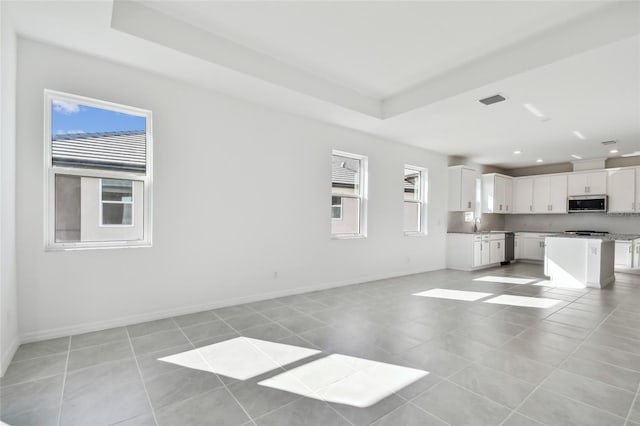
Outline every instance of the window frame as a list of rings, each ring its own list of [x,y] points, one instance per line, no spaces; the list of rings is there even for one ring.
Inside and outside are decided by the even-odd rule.
[[[427,221],[428,177],[428,169],[423,167],[405,164],[403,170],[403,188],[402,192],[403,198],[403,210],[406,203],[418,204],[419,218],[418,231],[408,231],[404,229],[405,225],[403,212],[403,231],[405,236],[426,236],[428,233]],[[404,171],[408,169],[418,173],[419,174],[417,187],[418,185],[417,199],[411,200],[404,198]]]
[[[104,180],[109,178],[100,178],[99,189],[99,215],[98,226],[102,228],[131,228],[135,227],[135,211],[136,197],[134,181],[130,181],[131,183],[131,201],[105,201],[103,198],[103,186]],[[131,205],[131,224],[105,224],[103,218],[104,208],[104,204],[114,204]]]
[[[152,221],[153,143],[153,134],[152,111],[87,97],[46,89],[44,93],[44,204],[44,250],[49,251],[141,247],[152,247]],[[54,99],[142,117],[146,119],[145,164],[145,173],[59,166],[54,166],[52,158],[52,103]],[[143,206],[143,238],[138,240],[85,241],[69,242],[56,242],[55,231],[55,178],[57,174],[104,179],[118,179],[142,182],[143,186],[142,202]],[[99,193],[99,226],[102,220],[102,197]],[[116,227],[128,227],[134,225],[116,225]],[[102,181],[100,181],[100,192],[102,187]],[[112,224],[104,227],[112,227]]]
[[[368,193],[368,157],[363,155],[337,150],[332,150],[331,155],[330,184],[331,196],[338,196],[342,198],[347,198],[358,199],[359,210],[358,225],[358,233],[331,233],[331,239],[361,239],[367,237],[367,215]],[[332,183],[332,178],[333,156],[340,156],[349,158],[360,161],[359,186],[358,194],[354,194],[334,193]]]

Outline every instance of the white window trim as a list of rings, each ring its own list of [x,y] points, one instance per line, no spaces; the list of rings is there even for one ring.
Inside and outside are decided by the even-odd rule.
[[[341,156],[351,158],[360,161],[361,169],[359,184],[360,191],[358,195],[346,194],[342,194],[334,193],[331,188],[331,195],[346,198],[358,198],[360,203],[359,216],[359,233],[347,233],[331,234],[331,239],[362,239],[367,238],[368,182],[368,157],[363,155],[337,150],[332,150],[331,155]]]
[[[45,170],[44,177],[44,247],[46,251],[118,248],[141,247],[152,247],[152,192],[153,170],[152,162],[153,154],[153,138],[152,111],[81,96],[45,89],[44,94],[44,166]],[[146,118],[146,170],[145,174],[138,173],[53,166],[52,161],[51,142],[52,138],[51,129],[52,120],[51,113],[53,100],[60,100],[124,113]],[[134,241],[105,241],[55,242],[55,178],[56,174],[101,178],[123,179],[143,182],[143,239]]]
[[[133,228],[135,225],[135,211],[136,197],[134,181],[131,179],[131,189],[132,193],[131,197],[131,201],[106,201],[102,199],[103,195],[103,182],[105,178],[100,178],[99,191],[98,197],[99,203],[99,213],[98,226],[102,228]],[[103,219],[103,212],[104,204],[120,204],[124,205],[127,204],[131,205],[131,224],[104,224]],[[117,180],[123,180],[122,178]]]
[[[428,169],[423,167],[405,164],[403,170],[403,177],[404,175],[404,170],[407,169],[412,170],[419,173],[418,196],[419,196],[417,200],[404,200],[404,185],[403,188],[403,208],[405,202],[409,202],[419,204],[419,231],[403,231],[405,236],[412,237],[422,237],[427,236],[428,232],[427,216],[428,212],[427,208],[428,188]],[[404,227],[404,218],[403,220],[403,229]]]

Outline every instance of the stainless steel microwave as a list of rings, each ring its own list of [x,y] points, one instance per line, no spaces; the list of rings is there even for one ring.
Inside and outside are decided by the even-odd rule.
[[[590,195],[588,196],[572,196],[568,197],[568,212],[607,212],[607,195]]]

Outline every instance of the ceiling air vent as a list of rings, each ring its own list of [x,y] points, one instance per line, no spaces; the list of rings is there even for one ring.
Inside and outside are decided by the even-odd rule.
[[[617,141],[613,140],[608,140],[610,141],[605,141],[601,142],[602,144],[606,146],[608,145],[612,145],[617,143]]]
[[[489,105],[504,101],[507,99],[502,95],[498,94],[491,96],[479,100],[479,102],[480,102],[485,105]]]

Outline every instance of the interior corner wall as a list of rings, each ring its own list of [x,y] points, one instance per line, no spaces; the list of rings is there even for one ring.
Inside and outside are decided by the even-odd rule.
[[[16,142],[15,133],[16,69],[16,35],[5,10],[5,5],[0,1],[0,377],[4,374],[19,344],[16,263],[15,199],[15,155]]]
[[[18,72],[17,231],[20,332],[25,342],[199,310],[345,284],[444,268],[447,212],[447,157],[435,153],[260,106],[153,74],[37,42],[18,39]],[[153,110],[154,151],[153,202],[153,248],[45,252],[43,248],[43,90],[47,88]],[[367,239],[334,240],[330,238],[330,189],[332,148],[364,155],[369,158],[368,233]],[[428,168],[428,236],[408,237],[403,234],[403,173],[404,163]]]

